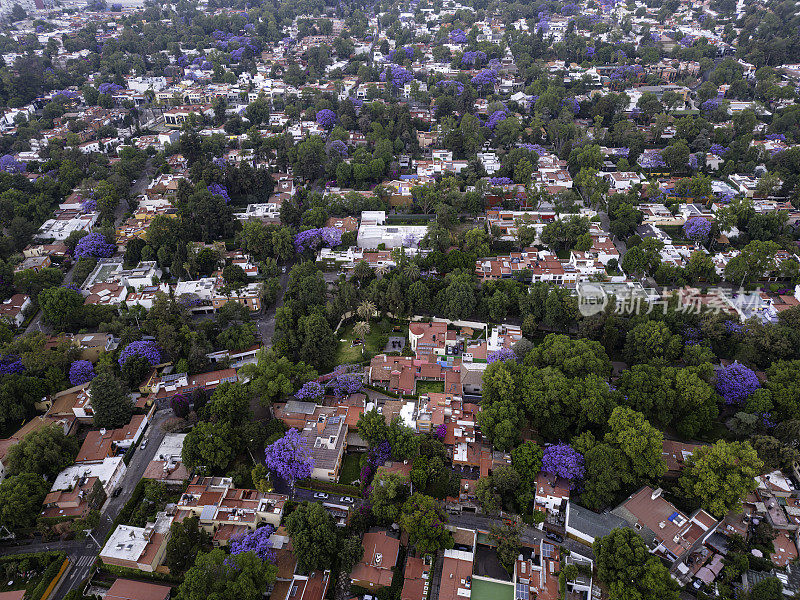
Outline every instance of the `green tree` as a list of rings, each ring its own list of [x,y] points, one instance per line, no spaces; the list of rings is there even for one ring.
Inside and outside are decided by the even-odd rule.
[[[165,558],[165,563],[172,575],[179,576],[186,572],[194,563],[199,552],[210,550],[211,542],[209,534],[199,526],[199,517],[191,516],[179,523],[172,523],[170,538],[167,544]]]
[[[319,503],[302,502],[286,519],[286,528],[291,538],[298,567],[304,572],[329,569],[334,565],[339,552],[338,547],[336,526],[330,513]]]
[[[381,521],[388,524],[398,522],[402,506],[410,495],[409,478],[399,473],[392,473],[383,468],[378,468],[373,480],[370,495],[370,502],[373,514]]]
[[[241,445],[239,439],[230,423],[224,421],[217,423],[201,421],[191,429],[184,440],[182,451],[182,457],[185,464],[191,468],[203,466],[217,470],[225,470],[228,465],[236,456]]]
[[[100,374],[91,382],[89,391],[91,399],[91,403],[94,414],[93,422],[96,427],[111,429],[122,427],[129,422],[133,413],[133,403],[123,382],[110,373],[105,372]]]
[[[5,478],[0,485],[0,525],[12,530],[30,527],[35,523],[41,509],[42,503],[50,487],[39,474],[31,473],[23,473]]]
[[[217,548],[207,553],[200,553],[179,587],[177,595],[177,600],[221,600],[231,598],[239,600],[262,600],[265,589],[276,581],[277,567],[271,563],[262,561],[254,552],[246,552],[236,555],[229,555],[223,549]]]
[[[259,352],[257,365],[246,365],[240,370],[241,375],[250,379],[249,387],[254,396],[267,406],[295,392],[306,382],[317,378],[317,373],[314,368],[303,362],[294,363],[285,356],[278,356],[273,350]]]
[[[656,358],[676,359],[682,350],[682,342],[680,336],[671,334],[668,326],[663,321],[647,321],[637,325],[630,330],[626,338],[625,351],[626,359],[630,364],[646,362]]]
[[[648,600],[654,598],[665,600],[679,600],[679,588],[660,559],[650,553],[642,539],[630,528],[613,529],[607,536],[595,540],[593,547],[596,560],[598,576],[608,587],[610,600]]]
[[[434,553],[440,550],[453,547],[452,533],[444,527],[447,521],[439,502],[433,498],[419,493],[414,493],[403,505],[399,520],[400,527],[409,535],[409,543],[415,547],[418,552],[425,553]]]
[[[517,558],[520,552],[521,542],[520,538],[522,527],[517,523],[506,522],[501,525],[492,525],[490,529],[489,540],[497,547],[497,553],[500,563],[509,574],[513,573]]]
[[[732,510],[738,510],[747,494],[755,490],[757,486],[754,477],[760,474],[763,464],[749,442],[728,442],[720,440],[713,444],[698,448],[687,460],[679,482],[687,497],[698,501],[700,506],[719,519]]]
[[[780,248],[775,242],[755,240],[749,243],[741,250],[740,254],[732,258],[725,267],[725,279],[733,284],[743,286],[763,278],[765,274],[772,265],[775,254]]]
[[[554,334],[548,334],[541,343],[535,346],[528,354],[525,359],[525,364],[540,367],[555,366],[568,376],[585,376],[591,374],[607,377],[611,372],[611,362],[602,345],[598,341],[583,339],[573,339],[566,335]]]
[[[7,475],[11,476],[26,473],[35,473],[52,479],[64,469],[72,464],[77,453],[79,444],[77,437],[65,435],[62,426],[55,424],[51,424],[28,434],[16,444],[9,448],[5,462],[7,466]]]

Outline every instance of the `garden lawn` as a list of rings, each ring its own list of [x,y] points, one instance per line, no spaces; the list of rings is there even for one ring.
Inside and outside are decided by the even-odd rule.
[[[351,485],[353,481],[360,479],[360,454],[356,453],[348,453],[343,456],[340,472],[339,481],[340,484]]]

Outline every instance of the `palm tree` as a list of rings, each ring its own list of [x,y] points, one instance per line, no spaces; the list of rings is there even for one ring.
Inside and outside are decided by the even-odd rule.
[[[375,304],[368,300],[364,300],[359,306],[356,311],[358,315],[362,320],[367,321],[375,314],[376,310]]]
[[[405,266],[404,273],[410,280],[415,281],[420,277],[420,269],[418,264],[414,262],[410,262]]]
[[[370,330],[370,326],[369,322],[365,321],[358,321],[354,326],[353,331],[356,337],[363,340],[365,339]]]

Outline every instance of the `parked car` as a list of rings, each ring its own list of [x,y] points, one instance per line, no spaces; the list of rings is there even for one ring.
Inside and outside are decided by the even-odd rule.
[[[147,440],[143,440],[140,445],[140,449],[145,449],[147,445]]]
[[[112,497],[114,498],[118,497],[121,493],[123,488],[119,487],[112,492]]]
[[[563,543],[564,539],[561,535],[551,532],[546,532],[546,537],[551,540],[558,543]]]
[[[327,499],[329,498],[329,494],[322,492],[317,492],[313,495],[315,499]]]
[[[353,498],[349,497],[341,497],[340,501],[343,503],[345,503],[349,504],[353,503]]]

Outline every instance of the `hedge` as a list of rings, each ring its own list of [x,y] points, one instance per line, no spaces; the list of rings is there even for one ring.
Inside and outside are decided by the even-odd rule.
[[[44,595],[48,590],[54,578],[58,575],[63,563],[66,558],[66,553],[62,552],[59,552],[56,559],[46,568],[41,577],[41,580],[34,590],[30,594],[26,594],[26,598],[29,600],[42,600]]]
[[[182,577],[176,576],[169,574],[157,572],[147,572],[135,569],[102,563],[102,560],[98,559],[98,567],[101,572],[119,577],[123,577],[127,579],[140,580],[149,580],[172,584],[180,584],[182,581]]]

